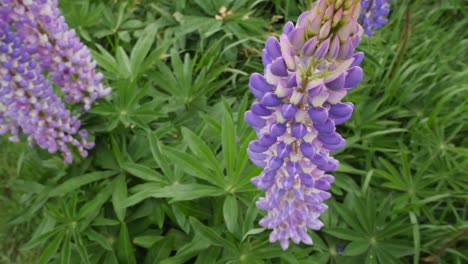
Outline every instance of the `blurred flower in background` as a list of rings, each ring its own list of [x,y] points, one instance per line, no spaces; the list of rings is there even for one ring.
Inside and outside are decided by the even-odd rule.
[[[87,151],[93,147],[94,143],[89,140],[89,133],[85,130],[80,130],[80,122],[77,116],[73,116],[59,96],[55,94],[51,82],[46,78],[47,74],[54,83],[60,87],[66,103],[80,104],[84,111],[88,111],[95,100],[110,94],[111,90],[103,86],[102,81],[103,75],[96,72],[96,63],[91,57],[89,49],[79,40],[74,30],[70,30],[59,10],[57,1],[44,0],[36,1],[25,0],[21,1],[0,0],[0,61],[1,65],[0,72],[0,134],[11,134],[10,140],[19,141],[18,135],[21,131],[29,136],[30,143],[47,150],[51,153],[60,152],[67,163],[73,162],[72,147],[76,148],[82,157],[87,157]]]
[[[362,10],[359,19],[359,21],[363,27],[366,35],[371,36],[373,35],[374,30],[378,29],[389,22],[387,18],[390,12],[390,0],[362,0],[361,3]]]

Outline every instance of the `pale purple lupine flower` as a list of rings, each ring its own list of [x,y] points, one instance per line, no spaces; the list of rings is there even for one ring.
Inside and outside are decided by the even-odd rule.
[[[358,21],[363,25],[364,31],[368,36],[372,36],[374,30],[378,29],[384,25],[388,22],[387,16],[389,15],[390,11],[390,0],[361,0],[361,6],[362,10]]]
[[[80,130],[80,120],[70,112],[59,96],[55,94],[51,83],[44,74],[50,75],[50,80],[61,88],[66,102],[81,105],[84,111],[88,110],[95,100],[109,94],[111,90],[102,85],[102,74],[96,72],[96,62],[91,58],[89,49],[81,43],[74,30],[70,30],[58,8],[58,2],[53,0],[0,0],[0,21],[1,25],[0,46],[0,134],[10,134],[10,140],[19,141],[18,134],[22,132],[27,135],[30,143],[47,150],[51,153],[60,152],[67,163],[72,163],[73,153],[75,149],[84,157],[88,156],[87,150],[91,149],[95,144],[89,140],[89,133],[85,130]]]
[[[89,110],[92,103],[97,99],[109,95],[112,89],[106,88],[102,85],[103,74],[96,72],[96,63],[91,57],[89,49],[82,43],[73,29],[69,29],[64,17],[60,13],[57,0],[0,0],[5,6],[10,7],[12,11],[10,15],[19,33],[21,34],[28,49],[34,50],[39,62],[44,70],[49,71],[52,81],[60,87],[65,95],[65,101],[72,103],[83,103],[83,110]]]
[[[337,169],[339,162],[330,153],[344,147],[346,141],[335,131],[335,126],[344,123],[351,117],[354,107],[352,103],[344,103],[340,100],[363,79],[363,71],[359,66],[363,58],[363,52],[354,53],[364,29],[357,23],[361,6],[359,0],[319,0],[310,11],[304,12],[298,19],[297,23],[288,22],[279,38],[271,37],[267,39],[263,54],[264,74],[255,73],[250,77],[249,87],[257,100],[245,114],[246,121],[256,130],[258,139],[251,142],[248,149],[248,154],[252,162],[264,169],[260,176],[253,178],[252,182],[260,189],[266,191],[266,196],[257,200],[257,206],[269,213],[260,221],[260,225],[273,230],[269,237],[271,242],[279,241],[283,249],[289,248],[290,239],[296,243],[312,244],[312,238],[307,234],[308,228],[318,230],[324,225],[318,218],[327,208],[323,201],[330,198],[330,184],[334,182],[334,177],[326,173]]]
[[[79,130],[80,122],[77,118],[72,116],[59,97],[54,94],[51,84],[42,74],[42,69],[16,32],[12,31],[11,26],[6,20],[0,19],[0,134],[10,134],[13,141],[17,141],[20,130],[27,135],[30,142],[52,153],[60,152],[67,163],[71,163],[73,158],[70,147],[75,147],[83,157],[87,156],[87,150],[93,147],[94,143],[88,141],[88,133],[84,130]]]

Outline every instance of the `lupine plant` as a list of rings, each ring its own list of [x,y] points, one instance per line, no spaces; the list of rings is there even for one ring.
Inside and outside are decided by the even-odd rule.
[[[352,103],[342,103],[341,99],[363,79],[363,71],[359,66],[363,58],[363,52],[354,53],[363,31],[357,20],[360,10],[360,1],[338,1],[320,0],[309,10],[300,15],[296,24],[288,22],[278,40],[274,37],[268,38],[262,53],[264,68],[264,75],[256,73],[251,76],[249,84],[250,90],[258,100],[245,115],[246,121],[256,130],[258,139],[250,143],[248,150],[249,157],[255,164],[264,168],[261,175],[252,179],[253,183],[262,190],[266,190],[266,196],[257,202],[258,207],[269,212],[260,222],[261,226],[274,230],[269,237],[271,242],[279,241],[283,250],[289,247],[289,238],[296,243],[302,242],[312,245],[312,240],[307,233],[307,228],[318,230],[324,225],[318,218],[327,208],[323,201],[330,198],[329,189],[335,178],[325,173],[337,170],[338,161],[332,157],[331,153],[344,147],[345,141],[334,126],[344,123],[350,118],[354,108]]]
[[[468,261],[466,246],[467,213],[466,198],[468,161],[467,138],[466,64],[468,19],[463,1],[392,1],[387,25],[366,38],[366,24],[360,19],[376,1],[360,1],[252,0],[62,0],[58,1],[0,0],[0,122],[3,135],[0,139],[0,263],[88,263],[199,264],[214,263],[271,264],[328,263],[349,264],[464,263]],[[67,145],[74,160],[48,153]],[[86,158],[79,157],[80,147],[88,154]]]

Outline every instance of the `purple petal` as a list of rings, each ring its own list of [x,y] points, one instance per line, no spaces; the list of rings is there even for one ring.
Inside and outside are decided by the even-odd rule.
[[[259,139],[259,144],[263,146],[268,147],[272,146],[277,141],[276,137],[274,137],[270,135],[262,135]]]
[[[328,118],[328,114],[329,114],[326,108],[322,107],[311,107],[308,112],[309,116],[314,123],[318,124],[322,124],[326,122]]]
[[[292,88],[297,87],[297,78],[296,73],[292,73],[288,78],[286,86],[288,88]]]
[[[297,162],[288,161],[286,166],[286,170],[290,176],[294,176],[293,177],[299,172],[300,168]]]
[[[320,179],[320,180],[315,181],[314,187],[317,189],[324,191],[325,191],[329,190],[331,186],[330,183],[324,180]]]
[[[249,82],[249,86],[250,86],[256,89],[256,90],[264,92],[264,93],[273,91],[273,87],[269,84],[267,83],[266,79],[262,75],[258,73],[255,73],[251,75]]]
[[[283,34],[289,34],[294,28],[294,23],[290,21],[289,21],[284,25],[283,30]]]
[[[266,49],[263,49],[262,52],[262,62],[265,67],[272,62],[272,60],[269,55]]]
[[[302,123],[296,123],[292,125],[291,130],[293,136],[297,139],[301,139],[306,135],[307,131],[307,127]]]
[[[284,163],[284,159],[278,157],[274,157],[269,161],[269,165],[270,169],[276,170],[280,168],[283,164]]]
[[[343,73],[341,74],[335,78],[330,80],[325,80],[325,86],[329,89],[335,91],[342,90],[345,84],[345,74]]]
[[[349,119],[352,115],[354,108],[353,104],[348,102],[349,103],[339,103],[331,106],[329,112],[330,116],[334,121],[336,126],[337,125],[344,123],[349,120]]]
[[[325,156],[319,153],[318,153],[312,157],[311,162],[317,166],[318,167],[323,166],[327,164],[327,160]]]
[[[361,63],[364,57],[364,53],[362,52],[358,52],[353,56],[354,60],[350,66],[350,68],[357,66],[359,66]]]
[[[265,107],[265,106],[258,102],[254,102],[251,107],[251,111],[255,114],[259,116],[267,116],[271,115],[272,111]]]
[[[279,144],[278,145],[276,150],[278,157],[279,157],[283,159],[290,155],[291,151],[292,151],[292,147],[289,145],[283,142]]]
[[[317,35],[306,42],[303,47],[302,52],[304,55],[305,56],[309,57],[313,55],[315,51],[318,40]]]
[[[323,144],[323,146],[322,147],[329,150],[330,151],[336,151],[343,148],[346,144],[346,140],[343,139],[341,140],[336,144]]]
[[[274,37],[269,37],[266,42],[265,45],[265,47],[271,59],[273,60],[281,56],[281,51],[280,44],[276,38]]]
[[[300,145],[300,149],[302,154],[306,157],[310,159],[314,157],[316,153],[316,149],[313,144],[306,142],[302,142]]]
[[[283,117],[287,120],[291,120],[291,119],[295,118],[295,116],[297,112],[298,111],[296,106],[292,104],[283,104],[281,108],[281,113]]]
[[[250,110],[245,113],[244,117],[247,123],[249,123],[252,127],[256,128],[260,128],[265,126],[266,124],[266,120],[256,115]]]
[[[330,39],[328,38],[323,42],[321,43],[315,52],[315,58],[319,60],[323,58],[326,54],[329,48],[330,44]]]
[[[281,57],[279,57],[272,63],[270,69],[271,73],[272,73],[277,76],[284,77],[288,76],[288,73],[286,65],[284,59]]]
[[[347,73],[344,85],[345,88],[350,89],[355,87],[362,81],[363,77],[363,72],[361,68],[359,67],[353,67],[348,70]]]
[[[281,100],[275,93],[269,92],[265,94],[261,100],[261,103],[266,106],[269,107],[275,107],[280,105],[281,104]]]
[[[305,28],[303,27],[299,27],[297,28],[296,28],[288,34],[288,37],[289,41],[294,48],[299,49],[304,45],[305,39]]]
[[[326,134],[320,134],[318,135],[318,139],[325,144],[332,145],[339,144],[343,139],[339,133],[333,132],[334,133]]]
[[[335,124],[332,120],[328,119],[327,121],[322,124],[314,124],[314,128],[321,134],[329,134],[334,132],[335,130]]]
[[[252,152],[257,153],[262,153],[266,151],[269,147],[264,146],[260,144],[258,140],[250,142],[248,147]]]
[[[305,173],[301,173],[300,172],[299,177],[301,181],[305,186],[310,187],[314,186],[314,182],[315,183],[313,176],[312,178],[312,175]]]
[[[331,43],[329,51],[327,55],[327,58],[332,60],[337,58],[338,54],[340,50],[340,42],[338,37],[336,35]]]
[[[270,128],[270,135],[274,137],[278,137],[284,134],[285,133],[287,128],[285,124],[279,123],[274,123]]]

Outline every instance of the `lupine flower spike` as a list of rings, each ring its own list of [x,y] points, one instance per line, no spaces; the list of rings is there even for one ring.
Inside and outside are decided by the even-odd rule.
[[[389,15],[390,11],[390,0],[362,0],[361,5],[362,9],[360,14],[359,21],[363,27],[366,35],[371,36],[373,35],[373,31],[380,28],[388,22],[387,16]]]
[[[12,11],[10,15],[15,23],[17,30],[23,35],[22,38],[24,42],[36,55],[42,68],[50,72],[53,82],[62,88],[65,95],[65,101],[73,103],[82,103],[84,110],[89,110],[93,101],[99,98],[110,94],[110,88],[104,88],[101,82],[103,75],[95,71],[96,63],[91,57],[89,49],[81,43],[74,30],[70,30],[63,16],[61,16],[57,0],[1,0],[1,1],[10,3],[5,5],[9,6]]]
[[[110,93],[110,88],[103,88],[101,83],[102,75],[95,71],[96,63],[91,59],[89,51],[80,41],[72,30],[68,30],[68,27],[58,9],[57,1],[45,0],[0,0],[0,134],[10,134],[10,140],[15,141],[19,140],[18,136],[21,131],[27,135],[30,143],[47,150],[51,153],[60,152],[67,163],[71,163],[73,159],[72,148],[76,148],[82,157],[87,157],[87,151],[93,147],[94,143],[89,141],[89,136],[87,130],[80,130],[80,122],[67,108],[60,98],[54,92],[51,82],[43,75],[43,71],[49,71],[52,81],[61,87],[67,102],[78,103],[82,104],[84,110],[88,110],[93,101]]]
[[[352,103],[342,103],[341,99],[362,80],[363,72],[359,66],[364,56],[362,52],[355,53],[355,49],[359,42],[364,29],[356,22],[361,9],[359,0],[319,0],[312,9],[300,15],[296,24],[287,22],[279,39],[272,37],[267,39],[263,54],[264,74],[255,73],[250,77],[249,88],[257,100],[245,114],[245,120],[256,130],[258,139],[251,142],[248,148],[248,154],[252,162],[264,169],[260,176],[252,178],[252,182],[260,189],[266,191],[265,196],[257,201],[257,207],[267,211],[267,215],[260,221],[260,225],[273,230],[270,235],[270,242],[279,241],[282,248],[287,249],[291,240],[295,243],[313,244],[312,240],[307,232],[309,228],[317,231],[324,225],[318,218],[327,208],[323,201],[330,198],[329,189],[335,178],[327,173],[337,169],[339,162],[331,156],[332,152],[344,147],[345,141],[335,130],[335,126],[344,123],[350,118],[354,108]]]

